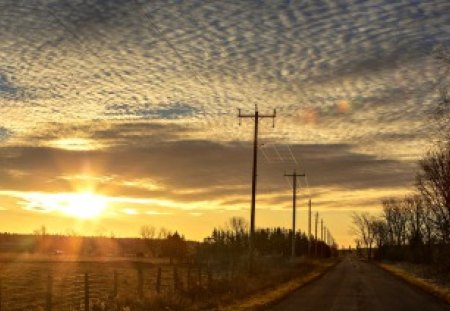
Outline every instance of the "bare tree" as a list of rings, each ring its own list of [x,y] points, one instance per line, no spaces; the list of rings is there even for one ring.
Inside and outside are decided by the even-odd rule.
[[[377,248],[379,249],[385,245],[388,241],[388,227],[386,222],[382,219],[374,219],[372,222],[372,227],[374,239]]]
[[[229,221],[227,225],[235,234],[244,234],[248,229],[248,224],[246,220],[242,217],[232,217]]]
[[[425,210],[421,197],[418,195],[414,195],[405,197],[404,201],[405,211],[407,223],[406,233],[408,237],[408,242],[411,244],[423,244],[424,240],[425,232],[425,227],[427,222]]]
[[[140,229],[140,234],[142,238],[148,240],[148,239],[152,239],[155,237],[156,231],[155,227],[154,226],[146,225],[142,225]]]
[[[372,256],[372,249],[374,241],[374,232],[373,223],[375,218],[367,213],[359,213],[361,214],[354,213],[352,216],[353,228],[353,232],[357,237],[358,241],[364,244],[367,250],[367,256],[370,260]]]
[[[171,235],[171,231],[165,228],[166,227],[162,227],[159,229],[158,238],[159,239],[164,239],[170,235]]]
[[[156,252],[154,240],[154,238],[156,234],[156,230],[154,226],[147,225],[143,225],[140,229],[140,234],[143,240],[144,239],[145,241],[148,249],[149,249],[153,256],[155,256]]]
[[[47,229],[45,225],[40,225],[42,226],[37,229],[33,230],[33,234],[37,236],[41,236],[44,237],[48,235],[48,233]]]
[[[387,224],[388,228],[389,245],[395,245],[400,246],[405,244],[407,239],[406,230],[407,218],[405,212],[405,206],[403,201],[401,200],[391,198],[382,202],[383,204],[384,217],[385,217]]]
[[[432,220],[439,235],[439,239],[445,244],[450,243],[450,143],[446,142],[438,145],[435,150],[429,152],[425,158],[420,161],[421,170],[417,176],[417,186],[426,204],[431,212]]]

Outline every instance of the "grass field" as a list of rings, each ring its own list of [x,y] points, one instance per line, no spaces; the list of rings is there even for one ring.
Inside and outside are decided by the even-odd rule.
[[[74,259],[64,259],[60,261],[54,258],[47,260],[43,257],[39,259],[23,258],[16,261],[5,260],[0,263],[1,295],[1,310],[45,310],[48,295],[51,291],[53,310],[84,310],[85,284],[85,277],[88,273],[89,295],[91,306],[96,301],[105,301],[112,297],[116,291],[118,297],[134,297],[138,299],[141,291],[144,296],[150,296],[156,294],[158,268],[161,269],[160,289],[162,293],[173,292],[175,287],[174,278],[174,269],[163,261],[158,263],[141,260],[129,260],[121,258],[115,260],[103,258],[102,260],[85,258],[78,261]],[[178,267],[176,272],[180,283],[186,286],[187,267]],[[198,282],[198,273],[194,275],[193,269],[191,275],[191,282]],[[201,276],[206,283],[206,271],[202,271]],[[141,274],[142,286],[139,286],[140,280],[139,274]],[[51,285],[48,283],[51,276]]]
[[[89,297],[90,310],[98,311],[127,310],[165,310],[169,305],[172,310],[199,309],[213,309],[230,304],[293,279],[305,276],[324,267],[320,261],[305,261],[295,264],[275,264],[271,262],[261,263],[253,277],[238,268],[229,269],[222,267],[193,266],[179,265],[175,267],[168,264],[167,260],[157,260],[142,258],[83,258],[50,256],[24,256],[13,258],[13,256],[0,257],[1,303],[1,311],[36,311],[47,310],[58,311],[85,310],[85,298]],[[86,284],[88,284],[88,295],[86,291]],[[124,308],[131,305],[130,309]]]

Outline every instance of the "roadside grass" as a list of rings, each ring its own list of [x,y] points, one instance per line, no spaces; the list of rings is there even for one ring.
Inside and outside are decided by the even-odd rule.
[[[312,269],[303,274],[298,275],[292,279],[277,284],[273,284],[269,287],[259,290],[257,293],[247,297],[229,305],[218,308],[221,311],[247,311],[262,310],[274,304],[282,299],[292,292],[314,280],[320,277],[338,263],[338,259],[334,258],[333,259],[323,260],[309,260]]]
[[[450,305],[450,283],[444,284],[440,284],[435,280],[431,278],[424,278],[413,271],[417,270],[411,266],[399,264],[383,263],[377,263],[377,265],[386,271],[414,286],[421,289],[426,292],[445,301]]]
[[[83,283],[84,273],[89,273],[92,309],[97,311],[126,310],[142,311],[149,310],[205,310],[242,311],[259,310],[276,302],[303,285],[319,277],[337,262],[337,259],[316,260],[304,259],[295,263],[281,262],[275,258],[266,262],[260,262],[254,275],[250,275],[243,269],[237,269],[231,274],[225,270],[217,269],[210,275],[205,267],[198,276],[197,270],[191,271],[190,286],[188,286],[188,271],[186,266],[177,266],[180,289],[174,289],[174,267],[169,265],[139,264],[133,261],[119,260],[115,262],[107,262],[103,259],[97,262],[85,261],[75,262],[71,260],[56,262],[42,257],[35,261],[27,258],[23,260],[0,262],[0,303],[5,309],[12,308],[23,310],[37,310],[45,307],[47,276],[53,275],[53,291],[52,299],[55,311],[66,311],[79,304],[83,299]],[[138,266],[143,267],[143,299],[138,299]],[[162,268],[161,289],[159,295],[155,290],[157,267]],[[113,296],[115,270],[117,274],[117,297]]]

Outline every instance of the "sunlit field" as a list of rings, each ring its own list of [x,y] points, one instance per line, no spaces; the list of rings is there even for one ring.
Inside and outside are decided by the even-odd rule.
[[[235,302],[242,298],[296,277],[305,277],[312,273],[318,273],[327,267],[315,262],[302,262],[300,267],[271,262],[257,264],[259,277],[248,278],[243,267],[223,267],[207,265],[189,265],[183,264],[174,266],[163,260],[156,261],[143,259],[117,258],[85,258],[78,261],[74,258],[58,258],[42,256],[36,256],[10,261],[12,256],[2,256],[0,265],[2,310],[14,311],[25,310],[85,310],[85,304],[88,298],[89,310],[113,310],[130,307],[134,310],[146,310],[150,305],[152,310],[165,310],[170,307],[186,309],[198,306],[213,308]]]

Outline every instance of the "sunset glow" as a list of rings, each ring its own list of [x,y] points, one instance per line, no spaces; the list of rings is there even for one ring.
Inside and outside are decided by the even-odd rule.
[[[88,193],[80,193],[82,194],[65,195],[66,206],[62,205],[61,210],[62,212],[75,217],[80,218],[93,218],[99,216],[106,207],[106,201],[103,197],[96,195]]]
[[[55,148],[73,151],[84,151],[95,150],[100,148],[99,144],[89,139],[81,138],[62,138],[50,142],[49,144],[50,146]]]
[[[87,192],[82,193],[64,193],[52,194],[32,193],[23,195],[27,201],[24,208],[30,210],[39,210],[43,212],[56,212],[81,219],[91,219],[100,216],[107,206],[107,200],[105,197]]]

